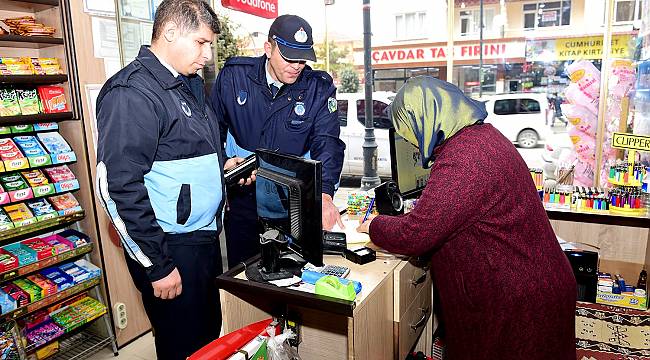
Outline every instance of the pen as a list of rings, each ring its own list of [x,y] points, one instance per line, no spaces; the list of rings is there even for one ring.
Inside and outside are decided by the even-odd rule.
[[[371,198],[370,202],[363,219],[362,223],[366,221],[369,215],[371,214],[373,205],[374,205],[375,198]]]

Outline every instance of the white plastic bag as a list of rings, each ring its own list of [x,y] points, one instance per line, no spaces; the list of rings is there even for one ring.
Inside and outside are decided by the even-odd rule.
[[[295,349],[289,344],[288,340],[296,337],[295,333],[288,329],[285,329],[283,333],[279,335],[275,336],[274,332],[272,331],[269,332],[270,336],[267,346],[268,355],[270,360],[301,360],[296,349]]]

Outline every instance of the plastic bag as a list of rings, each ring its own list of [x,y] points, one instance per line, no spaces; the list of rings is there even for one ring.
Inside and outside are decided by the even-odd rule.
[[[285,330],[282,334],[275,336],[274,331],[269,331],[270,336],[268,340],[267,346],[268,356],[269,360],[301,360],[296,349],[289,344],[288,340],[296,337],[295,333],[288,329]]]

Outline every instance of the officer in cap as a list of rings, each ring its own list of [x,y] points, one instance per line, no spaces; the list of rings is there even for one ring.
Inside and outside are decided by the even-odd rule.
[[[312,28],[303,18],[293,15],[282,15],[273,22],[264,46],[265,54],[259,57],[234,57],[227,61],[220,72],[212,91],[211,101],[218,118],[226,156],[239,162],[259,148],[272,149],[284,153],[306,157],[323,162],[322,195],[322,222],[324,230],[331,230],[336,223],[343,227],[338,210],[332,201],[343,165],[345,144],[339,138],[340,132],[337,109],[336,90],[331,77],[325,72],[311,69],[305,62],[317,60],[313,47]],[[234,187],[228,191],[228,207],[224,218],[229,268],[259,253],[259,226],[257,219],[255,189],[248,180],[243,186]]]

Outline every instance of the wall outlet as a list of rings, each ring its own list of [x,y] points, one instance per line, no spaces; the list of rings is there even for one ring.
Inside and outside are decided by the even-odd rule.
[[[123,303],[116,303],[114,306],[115,310],[114,312],[115,322],[118,329],[124,329],[126,328],[128,323],[127,316],[126,305]]]

